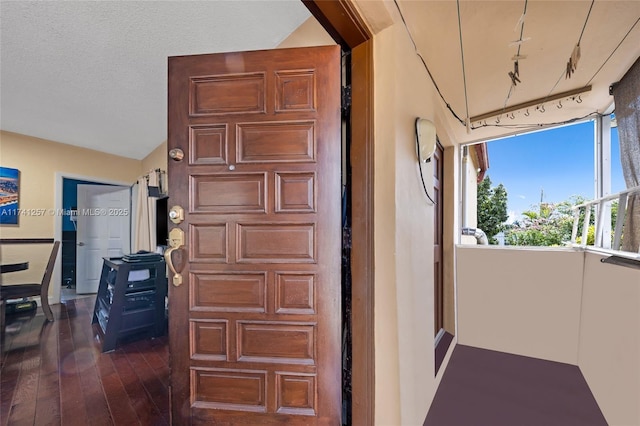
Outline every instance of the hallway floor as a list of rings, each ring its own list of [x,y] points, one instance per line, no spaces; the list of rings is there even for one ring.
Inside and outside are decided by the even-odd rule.
[[[582,374],[577,366],[460,345],[456,345],[453,353],[423,426],[603,426],[607,423]]]
[[[64,286],[61,289],[61,302],[63,302],[76,299],[87,297],[95,297],[95,294],[77,294],[75,288],[68,288]]]

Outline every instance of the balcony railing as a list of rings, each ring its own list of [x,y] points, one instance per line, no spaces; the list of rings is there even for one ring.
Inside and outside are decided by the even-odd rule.
[[[597,215],[595,220],[594,239],[594,243],[591,247],[602,248],[610,248],[614,250],[620,250],[623,234],[623,230],[629,197],[640,193],[640,186],[636,186],[623,191],[580,204],[572,207],[574,214],[574,220],[572,232],[571,244],[575,246],[580,226],[580,216],[584,210],[584,220],[582,220],[581,237],[581,246],[588,246],[587,242],[591,215],[594,206],[595,206]],[[609,239],[604,236],[610,232],[610,226],[605,225],[610,223],[611,217],[606,217],[604,212],[611,212],[610,206],[616,198],[618,201],[618,211],[616,221],[614,234],[612,244]],[[640,246],[638,251],[640,254]]]

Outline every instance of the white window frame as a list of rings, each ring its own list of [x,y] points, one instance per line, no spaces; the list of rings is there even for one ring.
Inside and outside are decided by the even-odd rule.
[[[594,121],[594,139],[593,143],[594,149],[594,194],[593,199],[599,198],[611,195],[611,136],[612,122],[611,115],[615,106],[611,104],[603,114],[571,123],[534,130],[526,133],[531,133],[545,131],[565,126]],[[460,207],[458,217],[461,225],[456,239],[458,244],[461,242],[462,224],[464,224],[467,208],[464,197],[467,192],[465,187],[467,183],[464,174],[462,161],[464,157],[464,152],[470,146],[481,142],[478,141],[459,145],[459,177],[460,187],[458,203]],[[609,204],[605,206],[603,226],[604,226],[603,249],[611,249],[611,208]],[[503,139],[511,135],[506,135],[484,141],[487,145],[494,140]],[[516,136],[526,132],[520,132],[510,136]]]

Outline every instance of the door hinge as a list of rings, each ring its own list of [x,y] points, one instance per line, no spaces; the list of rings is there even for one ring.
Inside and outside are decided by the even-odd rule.
[[[352,97],[351,90],[351,86],[349,85],[347,86],[341,87],[341,107],[344,114],[350,110]]]

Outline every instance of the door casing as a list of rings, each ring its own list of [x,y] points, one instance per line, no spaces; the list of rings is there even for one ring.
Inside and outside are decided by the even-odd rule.
[[[324,28],[344,50],[351,52],[351,92],[352,96],[351,117],[351,167],[352,245],[351,254],[352,300],[352,419],[354,425],[375,425],[375,406],[374,294],[374,156],[373,35],[356,9],[348,1],[301,0]]]

